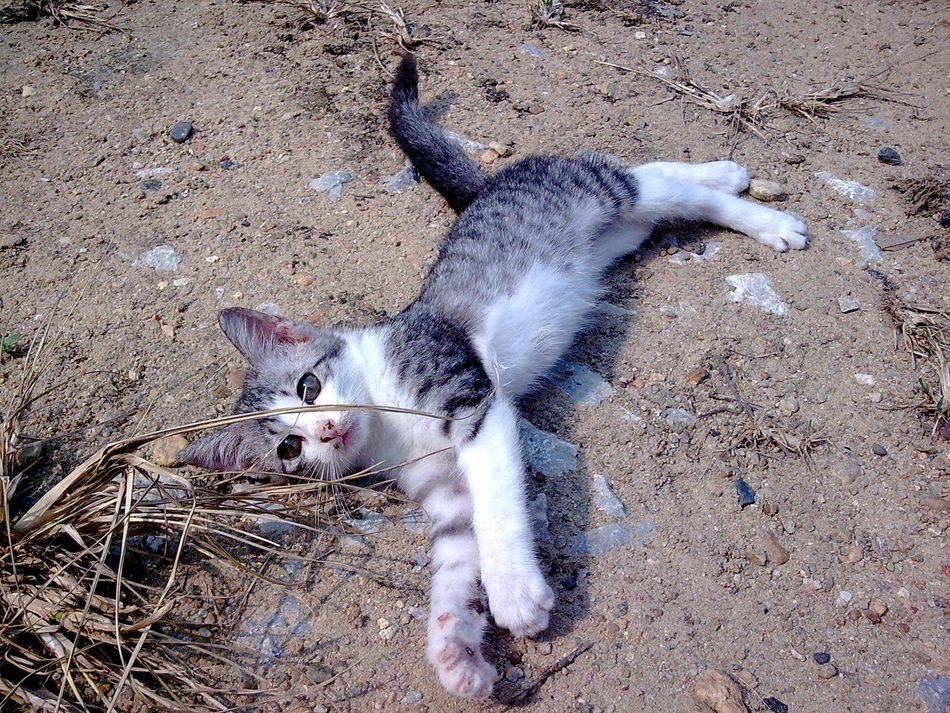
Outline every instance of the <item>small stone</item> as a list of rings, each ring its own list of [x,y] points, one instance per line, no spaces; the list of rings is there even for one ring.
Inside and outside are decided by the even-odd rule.
[[[750,182],[748,189],[748,194],[755,199],[765,202],[771,202],[785,199],[788,193],[782,185],[774,181],[764,179],[754,178]]]
[[[709,375],[709,371],[703,367],[699,367],[687,373],[687,381],[691,386],[696,386],[708,379]]]
[[[762,550],[754,549],[749,549],[746,553],[746,559],[753,564],[757,566],[764,567],[768,562],[768,554]]]
[[[169,137],[176,143],[183,143],[189,139],[193,134],[194,128],[191,122],[185,121],[181,121],[172,126],[168,133]]]
[[[863,559],[863,547],[859,544],[854,544],[849,550],[845,560],[850,564],[856,564]]]
[[[881,615],[874,611],[868,609],[863,612],[864,617],[871,623],[876,625],[881,623],[882,619]]]
[[[883,395],[879,392],[868,392],[868,400],[873,403],[881,403],[883,399]]]
[[[881,457],[886,456],[888,452],[886,448],[882,445],[877,443],[872,443],[872,452],[876,455]]]
[[[153,462],[159,466],[168,467],[176,465],[180,463],[178,456],[179,452],[189,444],[188,440],[182,435],[175,435],[159,439],[152,443],[151,449]]]
[[[479,154],[479,160],[483,163],[487,165],[493,164],[499,157],[499,154],[494,151],[494,150],[490,148],[483,151]]]
[[[861,309],[861,305],[859,301],[850,295],[844,295],[837,298],[840,312],[844,314],[860,310]]]
[[[942,512],[950,510],[950,499],[937,496],[928,495],[921,498],[921,501],[924,507],[934,512]]]
[[[28,98],[34,96],[35,90],[33,86],[29,85],[23,85],[21,88],[21,97]]]
[[[765,707],[772,713],[788,713],[789,710],[787,704],[774,697],[765,697],[762,702]]]
[[[160,189],[162,184],[159,180],[152,178],[142,181],[141,185],[144,190],[151,191],[155,191]]]
[[[493,151],[500,157],[510,157],[514,152],[513,147],[509,144],[503,143],[496,141],[491,141],[488,146]]]
[[[541,655],[551,655],[553,652],[553,643],[548,641],[549,642],[535,642],[535,651]]]
[[[889,165],[895,165],[893,166],[901,165],[902,161],[901,157],[897,150],[891,147],[883,147],[879,149],[877,156],[879,162]]]
[[[377,620],[378,629],[382,630],[387,628],[392,624],[388,619],[384,617],[380,617]]]
[[[531,103],[528,107],[528,113],[532,115],[536,115],[541,113],[544,111],[544,107],[540,103],[534,102],[536,103]]]
[[[798,412],[800,407],[798,402],[793,396],[787,396],[778,401],[778,409],[784,416],[788,417]]]
[[[788,551],[781,543],[773,532],[768,532],[766,536],[765,547],[767,553],[770,561],[776,565],[782,565],[788,562],[790,558]]]
[[[514,683],[524,678],[524,672],[521,667],[510,665],[506,667],[505,674],[505,679],[510,682]]]
[[[839,592],[838,601],[839,605],[846,606],[850,603],[853,598],[853,594],[849,591],[844,590]]]
[[[829,653],[825,652],[815,652],[813,655],[814,660],[817,664],[822,665],[826,664],[830,661],[831,657]]]
[[[764,515],[771,517],[777,515],[780,510],[779,505],[776,504],[769,501],[763,501],[761,505],[761,509]]]
[[[700,706],[705,706],[717,713],[748,713],[749,709],[744,703],[741,688],[732,678],[722,671],[708,670],[699,675],[692,686],[693,697]]]
[[[950,707],[950,676],[933,676],[927,675],[920,680],[917,687],[917,697],[927,706],[927,713],[945,713]]]
[[[818,670],[818,677],[823,680],[827,680],[836,677],[838,674],[838,669],[834,664],[828,663],[827,664],[820,666]]]
[[[244,367],[238,367],[228,371],[226,379],[228,384],[234,391],[238,391],[242,389],[247,375],[247,369]]]
[[[359,621],[362,617],[362,612],[360,607],[358,603],[354,602],[350,602],[345,609],[345,613],[347,617],[350,621]]]
[[[876,614],[880,617],[882,617],[886,614],[888,610],[888,606],[884,602],[880,600],[875,598],[870,601],[869,605],[868,610]]]
[[[299,275],[294,279],[298,286],[302,287],[306,287],[310,286],[313,282],[313,278],[309,275]]]
[[[160,325],[160,329],[164,336],[170,339],[174,339],[175,331],[173,325],[163,323]]]
[[[805,160],[805,156],[800,154],[794,154],[790,155],[786,155],[783,157],[785,162],[790,165],[797,165],[802,164]]]
[[[855,373],[854,378],[856,382],[862,385],[869,386],[876,386],[876,380],[872,375],[863,373]]]
[[[743,508],[756,502],[756,494],[753,488],[747,484],[742,478],[736,478],[735,486],[737,492],[739,508]]]

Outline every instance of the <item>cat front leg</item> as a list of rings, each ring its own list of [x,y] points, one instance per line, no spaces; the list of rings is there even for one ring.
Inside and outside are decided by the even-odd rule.
[[[472,501],[465,482],[453,469],[454,464],[438,466],[422,460],[399,475],[403,489],[421,504],[432,521],[431,533],[433,578],[432,579],[428,625],[427,657],[445,689],[455,695],[468,698],[484,698],[490,695],[497,676],[495,669],[483,658],[482,645],[487,616],[472,605],[478,598],[479,552],[472,525]]]
[[[521,455],[516,412],[513,405],[500,394],[496,394],[475,435],[458,448],[458,462],[472,495],[474,528],[479,550],[482,582],[488,596],[490,610],[496,623],[518,636],[532,636],[547,628],[555,597],[539,568],[527,511],[524,470]]]

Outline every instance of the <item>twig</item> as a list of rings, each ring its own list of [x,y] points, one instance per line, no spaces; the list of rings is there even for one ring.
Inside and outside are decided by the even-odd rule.
[[[593,641],[580,645],[572,651],[544,669],[527,683],[523,688],[502,702],[507,705],[523,704],[538,691],[548,678],[570,665],[581,655],[593,647]]]

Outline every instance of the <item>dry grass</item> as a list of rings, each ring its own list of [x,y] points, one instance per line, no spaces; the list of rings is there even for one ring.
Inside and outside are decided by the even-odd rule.
[[[904,317],[899,326],[899,338],[904,348],[910,353],[913,366],[916,370],[919,361],[929,364],[936,374],[937,384],[928,384],[922,378],[918,379],[918,386],[924,397],[918,407],[928,420],[933,420],[930,436],[950,439],[950,314],[937,309],[922,307],[906,307]]]
[[[27,480],[23,420],[44,394],[38,390],[54,356],[49,346],[58,340],[50,324],[34,339],[0,422],[0,656],[0,710],[15,704],[31,710],[112,710],[126,704],[173,710],[223,710],[251,702],[255,707],[275,693],[214,683],[204,664],[234,669],[226,680],[242,679],[248,672],[220,652],[217,644],[200,642],[177,624],[174,613],[185,599],[183,565],[186,556],[228,567],[243,569],[240,552],[289,557],[278,544],[247,524],[265,521],[290,523],[315,535],[322,559],[333,543],[327,526],[343,527],[332,506],[334,495],[342,489],[359,489],[349,481],[314,481],[280,485],[260,485],[228,493],[222,488],[202,487],[171,469],[161,467],[141,456],[141,449],[158,439],[262,416],[243,414],[122,439],[99,448],[23,513],[10,504]],[[157,537],[165,550],[161,555],[145,546],[146,537]],[[133,570],[149,570],[148,579],[132,576]],[[273,411],[267,415],[317,409],[308,408]]]
[[[745,98],[735,91],[721,96],[691,77],[688,67],[677,57],[671,56],[668,77],[644,67],[635,68],[603,61],[597,63],[627,72],[649,77],[666,85],[685,101],[717,114],[729,124],[734,135],[745,129],[764,139],[768,113],[778,109],[787,111],[813,121],[820,118],[828,118],[839,110],[839,104],[848,100],[867,98],[903,103],[883,90],[860,83],[837,84],[800,95],[780,94],[771,89],[758,94],[758,99]]]
[[[909,216],[914,216],[924,213],[934,213],[946,210],[950,201],[950,183],[937,175],[928,175],[899,183],[895,187],[900,190],[904,198],[908,203],[905,213]]]
[[[301,11],[304,16],[319,23],[324,23],[339,15],[347,9],[347,3],[335,0],[256,0],[262,2],[267,2],[271,4],[288,6]],[[251,0],[240,0],[243,2]]]
[[[114,30],[118,29],[111,21],[113,16],[109,18],[102,18],[103,6],[87,4],[73,0],[16,0],[6,3],[0,10],[0,24],[32,20],[44,15],[52,17],[58,23],[82,28],[100,30]]]
[[[568,32],[574,32],[580,30],[577,25],[568,21],[566,11],[562,0],[536,0],[530,5],[531,23],[532,29],[543,29],[551,27]]]

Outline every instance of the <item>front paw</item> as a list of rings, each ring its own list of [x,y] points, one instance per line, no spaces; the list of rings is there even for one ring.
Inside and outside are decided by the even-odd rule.
[[[489,607],[496,624],[501,627],[507,629],[516,636],[534,636],[549,626],[550,614],[555,602],[554,592],[539,572],[527,574],[511,574],[487,577],[483,580],[489,600]]]

